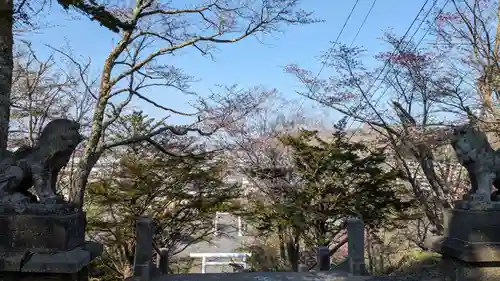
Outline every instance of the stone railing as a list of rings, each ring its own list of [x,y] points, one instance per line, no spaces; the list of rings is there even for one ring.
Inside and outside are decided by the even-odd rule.
[[[208,280],[234,281],[243,280],[247,281],[254,280],[270,281],[281,280],[288,280],[292,281],[297,280],[347,280],[351,281],[367,279],[364,255],[364,225],[362,221],[358,219],[349,219],[347,223],[348,237],[348,258],[341,268],[331,268],[331,258],[330,251],[327,247],[321,246],[317,248],[317,262],[314,270],[310,271],[308,267],[304,265],[299,265],[299,272],[250,272],[228,273],[188,274],[168,274],[168,250],[157,247],[154,243],[152,238],[153,230],[153,220],[149,217],[142,217],[137,221],[136,234],[136,250],[134,259],[133,276],[129,281],[182,281],[197,280],[201,281]],[[152,253],[156,252],[156,264],[153,263]]]

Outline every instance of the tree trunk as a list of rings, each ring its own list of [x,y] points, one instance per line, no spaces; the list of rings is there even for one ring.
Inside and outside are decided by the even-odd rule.
[[[93,113],[90,137],[85,144],[83,155],[79,163],[74,182],[71,184],[70,193],[70,201],[76,204],[79,208],[83,208],[86,186],[88,182],[88,178],[92,169],[99,159],[103,152],[102,150],[97,151],[103,133],[105,129],[104,122],[104,117],[112,86],[111,82],[111,73],[113,69],[113,64],[126,46],[123,40],[129,40],[126,38],[130,38],[131,32],[125,34],[121,42],[106,59],[101,77],[99,96],[96,107]]]
[[[280,227],[277,228],[279,228],[278,233],[279,243],[279,252],[281,260],[284,262],[287,260],[286,252],[286,248],[285,244],[286,244],[283,232],[284,231],[280,229]]]
[[[298,239],[297,237],[292,238],[293,237],[288,237],[288,241],[286,243],[286,248],[288,261],[293,272],[297,272],[298,271],[298,267],[300,260],[300,251]]]
[[[69,195],[69,201],[75,204],[78,208],[82,209],[84,202],[85,188],[88,182],[88,179],[91,172],[99,157],[85,151],[77,166],[77,168],[74,174],[74,177],[70,186]]]
[[[10,115],[10,100],[12,80],[13,64],[13,0],[0,0],[0,160],[4,157],[7,149],[8,131]]]

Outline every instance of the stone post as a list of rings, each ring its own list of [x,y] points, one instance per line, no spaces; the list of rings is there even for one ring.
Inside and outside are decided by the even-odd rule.
[[[300,263],[302,264],[299,264],[298,268],[298,272],[307,272],[309,271],[309,267],[307,265]]]
[[[150,281],[152,277],[152,266],[153,242],[152,238],[153,232],[152,226],[153,222],[151,217],[140,217],[136,225],[136,246],[134,258],[134,262],[133,269],[134,269],[133,276],[140,277],[140,281]]]
[[[161,274],[168,274],[168,251],[165,249],[160,249],[160,253],[158,254],[157,255],[157,266],[160,271]]]
[[[364,225],[363,221],[357,218],[350,218],[347,222],[348,248],[349,272],[355,275],[366,275],[366,269],[364,251],[365,247],[364,243],[365,239],[365,232]]]
[[[330,270],[331,261],[330,256],[330,251],[328,247],[324,246],[319,246],[317,249],[317,267],[318,271],[326,271]]]

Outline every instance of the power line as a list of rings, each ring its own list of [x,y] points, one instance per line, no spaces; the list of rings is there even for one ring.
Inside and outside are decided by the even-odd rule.
[[[423,24],[425,19],[427,18],[432,10],[435,6],[436,6],[437,2],[436,0],[433,5],[429,10],[419,25],[419,26],[412,35],[410,39],[408,41],[406,45],[406,47],[407,47],[416,34]],[[421,38],[417,43],[413,51],[415,52],[423,41],[423,40],[427,35],[430,29],[426,29],[423,36]],[[434,21],[435,21],[449,1],[450,0],[447,0],[436,17]],[[388,87],[378,99],[374,105],[376,106],[380,100],[387,91]],[[399,74],[400,70],[401,69],[397,70],[395,75],[397,76]],[[389,72],[389,70],[384,77],[384,79],[386,78]],[[376,93],[374,92],[370,98]],[[400,50],[394,50],[397,51],[402,51]]]
[[[399,46],[406,36],[411,28],[418,18],[420,14],[425,8],[429,0],[427,0],[424,4],[412,23],[405,33],[396,46],[394,50],[386,61],[383,68],[369,89],[371,89],[376,82],[386,66],[389,64],[392,58],[396,53],[396,51],[400,51]],[[405,45],[405,49],[411,41],[423,24],[423,23],[437,3],[437,0],[435,0],[432,6],[426,14],[415,31]],[[435,18],[433,23],[435,23],[437,19],[440,15],[450,0],[446,0],[446,1]],[[416,51],[418,47],[423,40],[426,36],[430,29],[427,29],[422,37],[416,45],[414,49]],[[375,107],[389,88],[385,88],[387,89],[382,93],[373,106]],[[363,123],[361,123],[357,128],[351,135],[348,140],[348,143],[354,135],[355,131],[360,128]],[[384,78],[385,80],[390,70],[389,69],[385,74]],[[376,91],[367,99],[369,100],[374,95]],[[353,119],[350,126],[354,123],[354,117]],[[360,103],[357,107],[361,106],[361,100]],[[396,76],[398,75],[399,71],[397,71]],[[394,67],[392,64],[391,66],[393,69]],[[380,88],[380,84],[377,89]]]
[[[324,69],[329,58],[333,51],[333,49],[338,42],[347,24],[354,12],[359,2],[359,0],[356,0],[356,1],[351,9],[349,14],[345,21],[337,37],[332,45],[332,47],[327,54],[318,73],[313,81],[314,81],[313,85],[313,89],[315,85],[314,85],[320,75]]]
[[[437,0],[434,1],[432,6],[428,10],[424,17],[410,38],[407,40],[405,45],[403,49],[400,49],[400,45],[405,41],[405,38],[409,33],[412,27],[418,19],[420,15],[425,9],[429,0],[426,0],[422,6],[420,10],[403,36],[398,42],[395,47],[393,51],[386,60],[384,65],[382,69],[366,92],[369,96],[365,98],[369,103],[369,99],[373,97],[378,89],[380,89],[382,82],[379,85],[373,92],[370,96],[369,93],[372,88],[373,88],[384,71],[384,70],[390,63],[392,59],[396,54],[396,52],[400,52],[405,50],[408,46],[411,41],[420,29],[425,21],[425,20],[430,14],[437,3]],[[379,97],[373,106],[374,108],[389,89],[387,88]],[[429,29],[427,29],[423,37],[415,47],[415,51],[426,35]],[[361,99],[359,103],[355,108],[356,111],[363,104]],[[385,80],[390,72],[390,70],[386,71],[383,80]],[[354,117],[352,121],[348,127],[352,126],[355,121]],[[358,130],[363,124],[362,122],[354,131]],[[447,0],[443,6],[442,10],[449,0]],[[353,133],[349,140],[354,136],[354,132]],[[394,69],[394,65],[391,65],[391,68]],[[397,70],[396,75],[400,72]]]
[[[406,36],[407,36],[411,29],[418,19],[420,15],[425,9],[425,7],[430,0],[426,0],[419,12],[415,17],[411,24],[408,28],[405,33],[395,46],[395,49],[386,60],[381,70],[371,85],[367,90],[366,92],[369,93],[388,65],[393,57],[399,49],[400,46],[403,42]],[[418,32],[418,27],[417,30]],[[386,75],[387,77],[387,72]]]
[[[350,45],[350,47],[352,47],[365,24],[375,5],[377,1],[378,0],[373,0],[372,4],[364,18],[362,23],[358,29]]]
[[[374,81],[366,91],[366,93],[369,93],[384,72],[384,71],[390,63],[392,59],[396,53],[399,49],[400,45],[405,41],[405,38],[409,33],[421,14],[425,9],[430,0],[426,0],[413,20],[400,40],[396,44],[395,48],[386,60],[382,68],[376,77]],[[411,38],[413,38],[416,33],[422,25],[425,19],[429,14],[432,9],[432,6],[431,8],[413,34]],[[359,103],[354,109],[356,112],[360,106],[361,108],[362,100],[361,99]],[[369,100],[376,92],[380,88],[381,84],[379,86],[367,100]],[[352,121],[348,127],[352,126],[355,121],[354,117]],[[388,76],[389,70],[385,74],[384,79]],[[350,141],[354,135],[354,131],[349,139]],[[438,0],[435,0],[433,7],[434,7]],[[362,126],[362,122],[357,129]],[[406,48],[409,42],[409,40],[405,47]],[[346,118],[349,119],[349,117]]]
[[[433,5],[429,10],[424,18],[421,22],[419,26],[415,31],[412,36],[408,41],[406,45],[407,46],[411,41],[418,31],[423,24],[424,21],[428,16],[437,3],[437,1],[435,1]],[[424,34],[415,46],[414,51],[415,52],[423,41],[427,35],[430,29],[429,27],[424,33]],[[445,2],[436,16],[433,21],[434,24],[443,11],[446,6],[449,2],[449,0],[446,0]],[[379,102],[381,101],[382,97],[386,94],[389,89],[389,87],[384,90],[384,91],[375,102],[373,106],[376,107]],[[389,61],[395,53],[395,51],[398,51],[397,46],[396,48],[389,58]],[[396,71],[395,76],[396,76],[400,73],[400,69]],[[385,74],[384,79],[386,78],[389,72],[389,70]],[[376,93],[374,92],[368,99],[372,97]],[[408,88],[408,84],[403,90],[404,91]],[[360,124],[357,128],[356,130],[360,128],[362,124]],[[350,126],[354,123],[354,119],[353,121]],[[354,134],[350,136],[352,137]]]
[[[404,39],[409,33],[413,26],[419,18],[420,14],[424,11],[427,4],[430,0],[426,0],[408,28],[403,36],[396,45],[396,48],[387,59],[382,69],[379,73],[375,79],[373,83],[366,92],[368,93],[375,84],[382,74],[387,66],[388,66],[392,58],[396,53],[399,48],[399,46],[404,40]],[[372,6],[366,16],[360,28],[361,29],[365,23],[376,1],[374,0],[374,3],[372,3]],[[309,89],[312,95],[312,90],[316,81],[318,76],[313,80],[313,85]],[[332,47],[327,57],[332,53],[334,47]],[[350,136],[348,141],[350,141],[354,135],[354,133]],[[425,17],[421,24],[417,29],[418,30],[429,13]],[[437,0],[435,0],[433,7],[436,5]],[[360,101],[360,104],[355,107],[360,107],[362,101]],[[413,38],[416,32],[410,37]],[[385,75],[384,80],[385,78],[388,74]],[[353,120],[350,126],[352,126]],[[358,30],[358,34],[359,32],[361,30]],[[353,41],[351,45],[355,42]],[[357,3],[356,1],[355,7]],[[323,65],[325,65],[325,61]]]
[[[312,95],[313,90],[316,85],[317,80],[326,66],[328,60],[332,53],[335,46],[336,45],[337,45],[340,38],[343,33],[346,26],[354,12],[360,0],[356,0],[349,13],[343,24],[343,25],[331,47],[325,58],[322,63],[320,69],[314,79],[312,84],[308,88]],[[301,104],[302,107],[304,101]],[[359,34],[359,29],[358,32]]]

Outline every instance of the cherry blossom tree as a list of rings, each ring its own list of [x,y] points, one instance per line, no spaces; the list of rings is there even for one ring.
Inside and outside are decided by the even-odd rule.
[[[119,39],[105,60],[100,77],[98,77],[99,86],[95,88],[89,87],[85,88],[94,98],[94,107],[91,113],[91,127],[80,158],[77,164],[69,194],[70,200],[82,206],[88,178],[93,167],[106,151],[124,145],[146,141],[151,142],[154,136],[167,132],[179,135],[194,133],[203,136],[209,136],[242,120],[244,116],[261,104],[270,92],[230,87],[222,87],[221,92],[208,95],[200,95],[191,91],[190,86],[196,80],[179,67],[165,63],[164,58],[177,53],[181,50],[190,49],[210,57],[217,45],[236,43],[256,35],[275,32],[288,25],[301,25],[315,22],[310,13],[300,9],[299,0],[255,1],[199,1],[189,4],[168,3],[152,0],[142,0],[127,4],[105,5],[105,10],[112,14],[117,28]],[[165,116],[153,130],[123,139],[113,139],[108,137],[119,119],[130,107],[133,100],[141,100],[165,112]],[[169,92],[173,95],[189,95],[193,97],[192,112],[184,112],[160,103],[146,95],[146,91],[154,88]],[[79,61],[71,54],[59,50],[59,52],[75,65],[84,81],[88,78],[86,64]],[[184,126],[173,126],[166,121],[170,115],[182,116],[189,120]],[[103,17],[98,16],[100,23]]]
[[[301,94],[306,97],[346,115],[356,121],[369,126],[378,136],[379,146],[385,146],[393,152],[393,157],[388,164],[396,166],[403,170],[412,195],[420,204],[423,213],[437,232],[443,232],[442,217],[442,209],[452,207],[454,199],[463,191],[464,176],[458,163],[451,163],[444,155],[454,154],[446,146],[452,123],[466,118],[469,108],[473,103],[467,88],[463,84],[463,79],[450,69],[443,66],[447,56],[421,48],[414,42],[402,39],[391,33],[386,33],[384,39],[390,47],[389,51],[378,54],[376,58],[381,62],[380,68],[368,69],[363,64],[362,57],[367,51],[357,47],[352,48],[342,45],[329,51],[331,55],[322,57],[326,66],[332,68],[334,75],[326,79],[316,79],[312,73],[295,65],[289,65],[285,71],[296,76],[303,84],[305,89]],[[449,173],[460,176],[455,180],[450,180]]]

